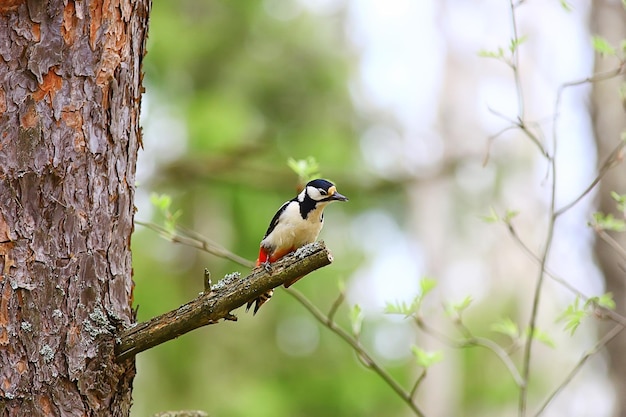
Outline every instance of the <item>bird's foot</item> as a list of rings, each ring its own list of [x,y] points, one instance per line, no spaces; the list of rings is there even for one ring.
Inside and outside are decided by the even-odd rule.
[[[264,262],[261,264],[266,272],[271,275],[273,270],[273,269],[269,260],[265,262]]]

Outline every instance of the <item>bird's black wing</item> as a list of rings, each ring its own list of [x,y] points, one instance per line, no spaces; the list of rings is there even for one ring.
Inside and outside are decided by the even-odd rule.
[[[286,209],[288,205],[294,201],[295,200],[291,200],[286,202],[285,202],[278,210],[272,219],[268,228],[264,236],[264,238],[268,236],[274,229],[276,226],[281,215]]]

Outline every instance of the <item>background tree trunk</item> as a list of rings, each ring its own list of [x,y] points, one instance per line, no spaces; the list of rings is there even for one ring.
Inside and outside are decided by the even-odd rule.
[[[622,100],[620,96],[620,86],[625,80],[623,76],[593,84],[592,97],[592,114],[599,161],[604,160],[617,144],[621,134],[626,128],[626,117]],[[626,315],[626,265],[624,260],[604,242],[598,239],[595,245],[596,257],[605,277],[607,290],[613,293],[619,314]],[[595,0],[592,7],[591,22],[591,31],[606,38],[614,45],[618,46],[622,40],[626,38],[626,14],[620,1]],[[622,332],[607,346],[609,353],[609,369],[615,385],[617,403],[615,411],[615,416],[626,417],[626,355],[626,333]],[[622,214],[616,212],[616,202],[610,197],[611,190],[622,194],[626,192],[626,166],[621,164],[607,173],[600,184],[598,210],[604,213],[612,213],[617,217]],[[617,64],[616,59],[596,57],[595,73],[603,72],[615,69]],[[622,247],[626,247],[626,234],[611,234],[620,242]]]
[[[1,1],[0,6],[0,124],[0,393],[0,416],[128,416],[131,402],[131,384],[135,372],[133,359],[117,365],[114,360],[113,347],[115,331],[133,322],[130,239],[133,228],[135,163],[140,142],[139,105],[141,91],[141,63],[144,53],[150,0],[71,1]]]

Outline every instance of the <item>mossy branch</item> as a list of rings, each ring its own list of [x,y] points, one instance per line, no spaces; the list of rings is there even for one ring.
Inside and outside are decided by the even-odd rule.
[[[211,287],[211,291],[202,293],[195,299],[177,309],[138,324],[122,332],[118,337],[115,352],[118,361],[125,360],[141,352],[203,326],[217,323],[220,319],[237,320],[231,312],[268,291],[288,281],[328,265],[332,262],[332,256],[323,242],[319,241],[303,247],[272,264],[270,272],[262,267],[253,269],[249,275],[241,279],[238,274],[232,274]]]

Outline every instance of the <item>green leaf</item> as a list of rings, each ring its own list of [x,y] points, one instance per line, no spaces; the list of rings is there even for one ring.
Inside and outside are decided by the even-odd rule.
[[[504,55],[504,49],[500,46],[497,51],[490,51],[482,49],[478,51],[478,56],[487,58],[502,59],[503,59]]]
[[[422,298],[432,291],[437,285],[437,281],[436,280],[431,278],[426,277],[421,279],[419,284],[420,286],[420,294],[421,298]]]
[[[598,35],[594,35],[592,38],[592,43],[594,50],[603,56],[612,56],[616,55],[616,51],[614,47],[609,43],[607,39]]]
[[[506,223],[510,223],[511,220],[519,214],[519,211],[508,209],[507,208],[505,215],[504,220]]]
[[[169,208],[171,205],[172,199],[171,201],[171,196],[170,196],[166,194],[162,194],[152,193],[150,197],[150,201],[152,205],[158,208],[162,212],[166,212]]]
[[[395,303],[389,302],[387,302],[384,311],[387,314],[400,314],[408,316],[413,313],[410,310],[409,306],[404,302],[402,302],[396,301]]]
[[[527,36],[523,36],[516,39],[511,39],[509,47],[509,52],[513,53],[518,49],[520,45],[527,41],[528,37]]]
[[[416,346],[412,346],[411,349],[412,353],[416,360],[417,365],[423,368],[428,368],[433,365],[443,360],[443,351],[435,351],[429,352],[422,349]]]
[[[455,320],[459,319],[463,313],[471,304],[473,300],[471,296],[467,295],[462,301],[454,303],[446,303],[444,306],[446,314],[451,317]]]
[[[480,217],[482,220],[487,223],[495,223],[500,221],[500,218],[493,207],[490,207],[490,211],[489,215]]]
[[[573,10],[572,6],[565,0],[560,0],[560,3],[562,7],[565,11],[569,12]]]
[[[355,304],[350,312],[350,320],[352,328],[353,334],[356,336],[360,335],[363,319],[363,314],[360,305]]]
[[[420,292],[413,300],[410,304],[403,301],[401,302],[397,301],[394,303],[387,301],[384,312],[388,314],[401,314],[409,317],[418,311],[425,296],[433,290],[437,286],[437,281],[427,277],[420,280]]]
[[[417,312],[419,305],[421,301],[421,297],[417,296],[409,305],[405,302],[396,301],[395,303],[387,302],[384,312],[388,314],[401,314],[407,317]]]
[[[555,348],[556,345],[553,339],[548,333],[544,331],[539,329],[535,329],[534,336],[535,339],[542,343],[551,348]]]
[[[534,331],[531,335],[530,328],[526,328],[526,336],[530,336],[534,339],[544,344],[549,347],[553,348],[555,347],[555,343],[551,336],[547,333],[537,328],[536,327]]]
[[[594,304],[607,309],[612,310],[616,309],[616,304],[613,298],[613,293],[609,292],[599,296],[590,297],[585,304],[585,307],[593,306]]]
[[[468,295],[461,301],[457,303],[452,303],[451,305],[451,309],[459,314],[460,314],[471,305],[472,301],[472,297]]]
[[[177,222],[181,215],[182,215],[182,211],[180,209],[173,213],[166,213],[166,217],[164,222],[164,226],[167,231],[171,233],[174,233],[176,228]]]
[[[613,190],[610,194],[611,196],[616,202],[621,203],[626,203],[626,193],[625,195],[621,195],[614,191]]]
[[[626,194],[621,195],[613,191],[611,192],[611,196],[617,203],[617,207],[619,211],[626,213]]]
[[[303,184],[313,179],[320,177],[319,169],[319,165],[314,157],[309,157],[305,159],[296,160],[292,158],[288,158],[287,164],[298,176],[300,180]]]
[[[180,209],[173,213],[169,212],[172,204],[172,199],[170,195],[164,194],[160,194],[152,193],[150,197],[151,204],[156,207],[164,218],[164,223],[163,227],[170,233],[174,233],[176,226],[178,220],[182,214],[182,212]]]
[[[620,232],[626,231],[626,221],[622,219],[616,219],[611,213],[605,214],[598,212],[593,214],[593,221],[592,226],[599,229]]]
[[[616,304],[613,298],[613,294],[610,292],[600,295],[598,301],[598,305],[610,310],[615,310],[616,306]]]
[[[508,336],[512,339],[519,339],[519,329],[516,323],[511,320],[511,319],[507,317],[499,320],[491,325],[491,330]]]
[[[576,330],[579,326],[582,321],[587,315],[586,311],[580,307],[580,300],[578,296],[576,298],[557,319],[557,321],[565,321],[565,330],[570,331],[570,335],[573,335]]]

